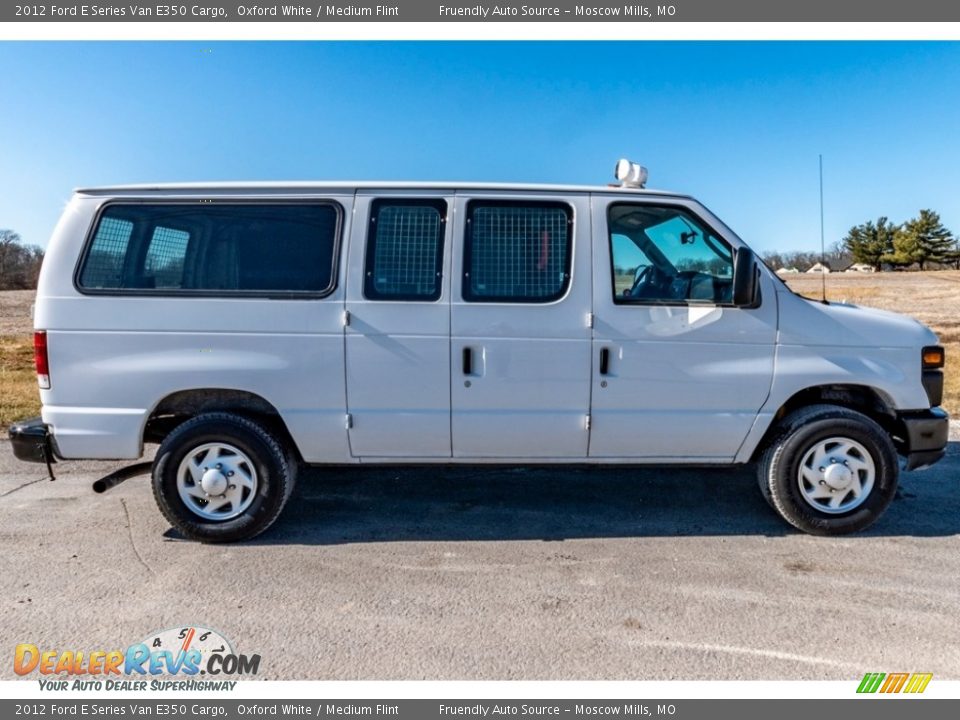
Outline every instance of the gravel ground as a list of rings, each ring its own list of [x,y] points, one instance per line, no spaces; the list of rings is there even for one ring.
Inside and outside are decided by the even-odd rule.
[[[882,520],[865,534],[840,539],[816,538],[794,532],[770,512],[757,491],[752,468],[703,470],[384,469],[308,470],[278,525],[254,542],[217,547],[184,541],[171,530],[155,506],[145,477],[135,478],[103,495],[93,495],[89,483],[117,466],[109,463],[61,463],[56,483],[46,481],[42,467],[15,462],[6,443],[0,443],[0,603],[0,648],[27,641],[55,649],[123,648],[159,628],[198,624],[221,630],[240,652],[262,654],[262,679],[859,679],[866,670],[926,671],[941,679],[960,679],[960,443],[952,442],[946,459],[930,470],[904,474],[898,497]],[[8,662],[0,665],[0,678],[13,675]]]

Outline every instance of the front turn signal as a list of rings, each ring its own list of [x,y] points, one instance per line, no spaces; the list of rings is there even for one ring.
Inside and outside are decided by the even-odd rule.
[[[930,346],[922,348],[922,369],[936,369],[943,368],[945,363],[945,353],[944,348],[937,346]]]

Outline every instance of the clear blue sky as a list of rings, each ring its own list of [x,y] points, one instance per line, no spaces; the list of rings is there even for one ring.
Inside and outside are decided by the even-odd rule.
[[[492,43],[167,42],[105,43],[0,43],[0,227],[17,229],[27,242],[43,245],[74,186],[133,182],[265,179],[396,179],[607,183],[616,159],[625,155],[650,167],[650,186],[694,193],[758,250],[814,249],[819,243],[817,154],[824,154],[827,242],[839,239],[851,225],[885,214],[898,223],[925,207],[936,209],[953,233],[960,233],[960,43],[793,42]]]

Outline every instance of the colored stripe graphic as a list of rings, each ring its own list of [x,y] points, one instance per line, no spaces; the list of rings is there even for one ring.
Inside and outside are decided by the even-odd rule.
[[[182,645],[181,652],[185,652],[188,650],[191,643],[195,635],[196,629],[191,627]]]
[[[932,678],[932,673],[914,673],[911,677],[904,691],[906,693],[923,693]]]
[[[881,693],[899,693],[909,676],[909,673],[892,673],[888,675],[886,680],[880,690]]]
[[[885,676],[885,673],[866,673],[857,690],[857,693],[872,693],[876,692]]]
[[[933,676],[932,673],[892,673],[888,674],[880,673],[866,673],[857,689],[856,693],[869,694],[879,692],[884,694],[907,693],[916,694],[923,693]]]

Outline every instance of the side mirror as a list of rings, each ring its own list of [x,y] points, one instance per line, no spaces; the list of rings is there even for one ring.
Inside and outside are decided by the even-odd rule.
[[[737,249],[734,260],[733,287],[733,304],[738,307],[752,307],[756,305],[759,287],[759,269],[753,251],[746,246]]]

